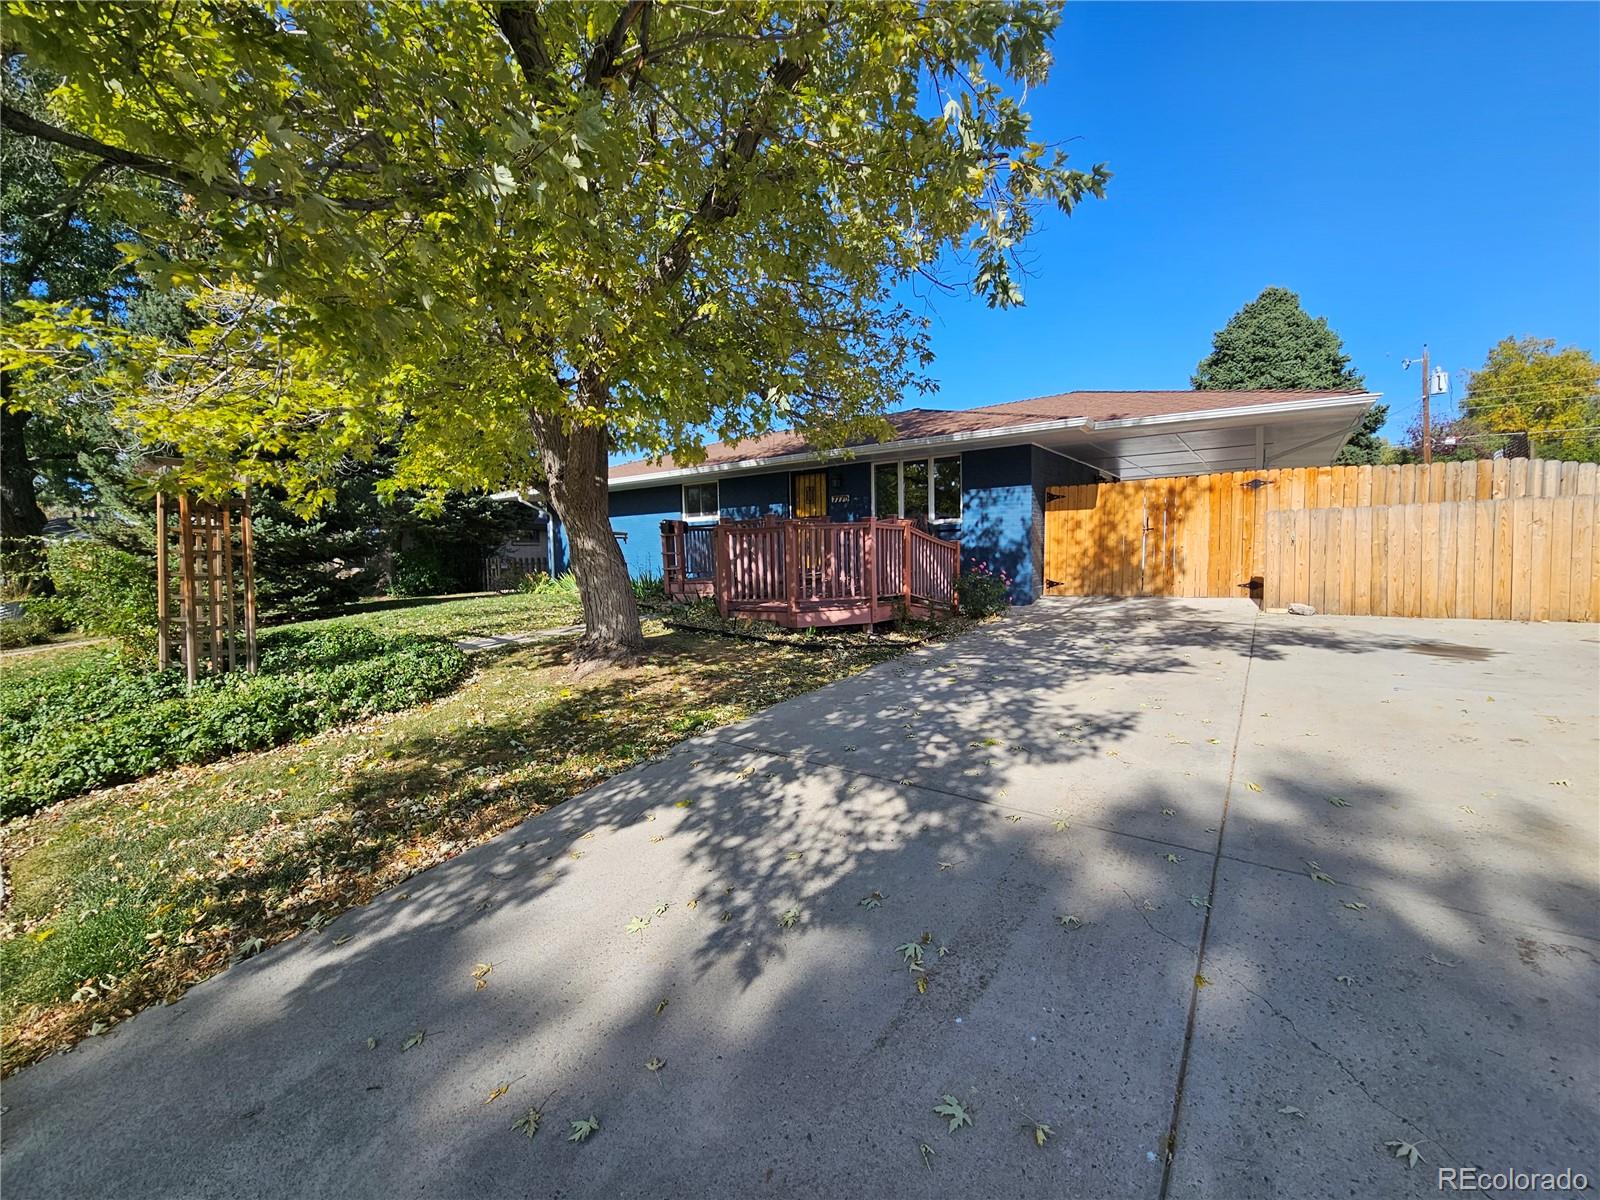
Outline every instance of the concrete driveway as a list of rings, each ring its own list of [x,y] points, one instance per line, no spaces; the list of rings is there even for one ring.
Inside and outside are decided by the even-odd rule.
[[[1600,652],[1594,627],[1261,616],[1248,603],[1047,601],[951,643],[919,652],[693,741],[305,936],[6,1082],[3,1174],[7,1197],[926,1197],[1258,1197],[1435,1195],[1438,1165],[1600,1174],[1600,783],[1596,777]],[[946,1093],[966,1104],[973,1124],[951,1135],[931,1110]],[[583,1144],[565,1140],[571,1120],[595,1116],[601,1129]],[[545,1115],[532,1142],[510,1127],[532,1105]],[[926,994],[896,948],[921,945]],[[1424,1161],[1409,1169],[1385,1143],[1415,1143]],[[1030,1121],[1055,1131],[1039,1149]]]

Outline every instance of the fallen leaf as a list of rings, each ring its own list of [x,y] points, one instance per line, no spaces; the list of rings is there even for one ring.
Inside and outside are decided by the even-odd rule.
[[[352,935],[343,935],[332,940],[332,944],[336,946],[340,946],[347,943],[350,939]]]
[[[368,1037],[366,1040],[366,1045],[369,1050],[376,1049],[379,1044],[379,1039],[375,1037]]]
[[[1345,902],[1343,906],[1344,908],[1355,911],[1362,911],[1367,910],[1369,906],[1363,902]]]
[[[924,1143],[919,1143],[919,1150],[926,1168],[931,1171],[931,1159],[934,1154],[933,1148]]]
[[[483,1103],[490,1104],[505,1094],[509,1089],[510,1084],[507,1082],[502,1082],[495,1087],[489,1094]]]
[[[1399,1140],[1385,1142],[1385,1147],[1393,1152],[1393,1156],[1407,1161],[1408,1169],[1413,1168],[1418,1161],[1428,1161],[1422,1157],[1415,1143]]]
[[[659,1002],[655,1010],[656,1015],[661,1015],[667,1007],[669,1003],[668,998],[662,998]]]
[[[879,907],[885,898],[880,892],[874,891],[861,899],[858,903],[859,906],[870,910]]]
[[[915,983],[916,989],[919,994],[924,994],[928,991],[929,983],[928,979],[925,973],[917,976]]]
[[[583,1142],[600,1129],[600,1123],[596,1117],[591,1115],[588,1119],[570,1121],[571,1131],[566,1140],[573,1142]]]
[[[1043,1148],[1050,1137],[1054,1136],[1054,1131],[1052,1127],[1046,1124],[1035,1121],[1030,1118],[1021,1128],[1030,1131],[1037,1147]]]
[[[426,1030],[418,1030],[408,1037],[403,1044],[402,1051],[405,1051],[422,1044],[426,1035]]]
[[[1167,817],[1176,816],[1176,810],[1171,808],[1164,808],[1160,810],[1162,816]]]
[[[1347,975],[1340,975],[1335,977],[1335,981],[1346,986],[1352,986],[1355,982],[1354,977]]]
[[[1068,914],[1069,915],[1058,915],[1056,919],[1059,925],[1066,929],[1073,930],[1082,928],[1084,924],[1083,920],[1077,916]]]
[[[920,943],[914,942],[907,942],[897,947],[896,951],[901,954],[905,963],[912,967],[919,967],[923,960],[923,949]]]
[[[651,921],[649,917],[635,916],[627,923],[626,932],[631,933],[641,933],[650,927]]]
[[[1565,787],[1570,787],[1570,781],[1566,779],[1556,779],[1549,782],[1554,786]]]
[[[1165,861],[1171,864],[1176,864],[1182,861],[1182,857],[1170,852],[1169,852],[1164,855]]]
[[[1458,963],[1441,959],[1431,953],[1426,956],[1428,961],[1436,965],[1451,968],[1457,967]]]
[[[665,835],[654,835],[648,840],[652,843],[658,843],[663,841]]]
[[[645,1065],[646,1069],[652,1072],[656,1072],[662,1069],[666,1064],[665,1060],[658,1057],[652,1057]]]
[[[937,863],[938,870],[942,871],[952,869],[955,863],[941,861]]]
[[[802,914],[798,908],[790,908],[781,914],[778,922],[781,928],[792,928],[799,923]]]
[[[1197,988],[1203,988],[1211,985],[1211,981],[1201,973],[1194,976],[1194,981]]]
[[[542,1119],[542,1112],[536,1107],[530,1107],[525,1114],[514,1123],[511,1128],[515,1131],[523,1132],[531,1140],[538,1132]]]
[[[950,1134],[956,1132],[961,1126],[972,1126],[972,1121],[970,1115],[962,1103],[952,1095],[946,1094],[941,1097],[941,1103],[934,1107],[934,1113],[948,1120]]]
[[[1332,877],[1321,870],[1319,866],[1316,862],[1309,860],[1305,860],[1309,875],[1314,881],[1330,884],[1335,884],[1336,880]]]
[[[1279,1108],[1277,1111],[1280,1115],[1287,1115],[1304,1119],[1306,1115],[1303,1110],[1295,1106],[1290,1105]]]
[[[1022,820],[1021,815],[1011,814],[1006,816],[1007,820],[1014,823]]]
[[[1208,909],[1212,907],[1211,902],[1204,897],[1197,894],[1187,898],[1192,907],[1199,909],[1202,908]]]
[[[1261,786],[1253,782],[1247,782],[1246,786],[1252,791],[1258,793],[1262,792]]]
[[[1330,797],[1327,802],[1334,807],[1347,808],[1351,806],[1348,801],[1341,797]]]

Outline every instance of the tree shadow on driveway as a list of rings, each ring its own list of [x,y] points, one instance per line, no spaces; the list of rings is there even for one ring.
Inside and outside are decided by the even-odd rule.
[[[1420,1185],[1380,1144],[1405,1129],[1486,1163],[1520,1151],[1593,1153],[1593,1068],[1575,1060],[1595,1017],[1593,962],[1582,936],[1531,933],[1532,915],[1571,932],[1570,896],[1595,893],[1564,856],[1533,864],[1525,883],[1483,871],[1469,835],[1430,819],[1428,856],[1357,853],[1417,837],[1416,781],[1384,781],[1268,728],[1256,762],[1245,711],[1247,667],[1363,658],[1387,670],[1413,640],[1397,626],[1260,628],[1253,612],[1229,607],[1089,604],[1043,607],[806,695],[623,774],[302,937],[7,1083],[6,1172],[18,1194],[523,1196],[800,1195],[1158,1195],[1197,972],[1203,972],[1173,1176],[1185,1194],[1279,1195],[1299,1172],[1373,1196]],[[479,728],[431,749],[418,792],[466,766],[509,731]],[[975,1124],[951,1135],[930,1110],[947,1092],[970,1104]],[[565,1142],[567,1121],[595,1114],[602,1130],[583,1144]],[[510,1127],[532,1105],[545,1115],[532,1142]],[[1213,857],[1231,775],[1235,780],[1222,862]],[[1541,973],[1503,958],[1523,937]],[[1461,661],[1412,655],[1420,670],[1456,670]],[[1033,1120],[1056,1131],[1041,1150],[1021,1126]],[[581,722],[582,709],[557,705],[543,720]],[[1205,963],[1196,958],[1207,912],[1213,921]],[[924,973],[907,970],[905,945],[919,949]],[[1312,879],[1308,857],[1339,882]]]

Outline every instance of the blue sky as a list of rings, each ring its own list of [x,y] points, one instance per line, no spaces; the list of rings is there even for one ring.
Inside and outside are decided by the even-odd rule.
[[[1025,308],[996,313],[968,300],[940,296],[933,307],[938,393],[911,404],[960,408],[1076,388],[1183,388],[1217,327],[1268,284],[1296,290],[1310,313],[1327,316],[1369,384],[1391,403],[1390,436],[1397,436],[1419,407],[1419,374],[1400,365],[1429,342],[1435,363],[1453,372],[1480,366],[1491,344],[1509,334],[1542,336],[1600,351],[1600,6],[1592,4],[1140,4],[1070,3],[1055,43],[1057,64],[1048,86],[1029,97],[1039,137],[1063,141],[1079,165],[1105,160],[1116,174],[1103,201],[1087,201],[1070,220],[1051,213],[1033,245]]]

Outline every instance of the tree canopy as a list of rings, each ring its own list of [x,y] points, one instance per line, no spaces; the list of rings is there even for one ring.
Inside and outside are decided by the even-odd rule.
[[[1556,340],[1506,336],[1490,350],[1482,368],[1469,374],[1461,415],[1472,428],[1466,435],[1490,445],[1503,441],[1498,435],[1527,434],[1531,451],[1540,457],[1600,462],[1600,364],[1591,352],[1572,345],[1558,350]]]
[[[11,5],[7,44],[64,80],[38,109],[6,108],[5,127],[107,164],[111,205],[143,234],[131,248],[140,271],[164,286],[260,297],[232,321],[245,343],[303,353],[269,390],[216,377],[214,356],[193,367],[211,373],[180,408],[158,405],[141,419],[179,449],[198,483],[242,477],[279,483],[311,507],[324,497],[337,461],[394,443],[392,486],[437,489],[542,486],[568,530],[594,653],[637,648],[638,617],[606,515],[606,458],[616,450],[694,460],[706,435],[734,440],[788,424],[825,447],[871,428],[906,390],[929,386],[926,320],[896,299],[896,285],[919,275],[973,288],[995,306],[1021,303],[1015,258],[1042,205],[1069,211],[1084,195],[1101,195],[1107,171],[1070,169],[1063,153],[1036,139],[1018,94],[1046,79],[1059,7],[1047,1],[941,3],[750,2],[713,8],[637,0],[588,4],[285,3],[219,6],[194,0],[86,5],[32,0]],[[191,202],[168,209],[121,182],[144,176],[183,190]]]
[[[1324,317],[1312,317],[1302,308],[1298,294],[1281,287],[1268,287],[1231,317],[1224,328],[1214,334],[1212,351],[1199,361],[1191,382],[1196,389],[1300,389],[1359,390],[1365,387],[1363,376],[1352,367],[1340,339]]]

